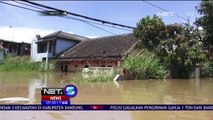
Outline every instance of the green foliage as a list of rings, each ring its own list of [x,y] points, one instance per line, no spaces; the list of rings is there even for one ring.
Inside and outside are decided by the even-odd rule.
[[[212,56],[213,50],[213,22],[212,23],[213,17],[213,1],[211,0],[202,0],[202,1],[199,7],[196,7],[198,12],[199,13],[203,16],[199,18],[195,22],[197,26],[201,26],[203,28],[204,32],[204,37],[203,41],[205,49],[207,49],[209,53],[208,56],[209,54],[209,60]],[[213,61],[213,58],[212,59]]]
[[[46,71],[45,68],[45,64],[43,62],[41,63],[36,63],[31,61],[30,58],[25,56],[21,57],[17,57],[7,56],[6,60],[5,58],[5,63],[0,65],[0,71],[20,71],[24,72],[29,71]],[[49,62],[49,65],[47,66],[51,66],[47,71],[51,71],[54,70],[55,66],[54,62]]]
[[[202,49],[202,45],[200,41],[200,37],[197,30],[190,26],[186,25],[187,26],[182,26],[182,34],[180,31],[180,34],[173,38],[167,39],[164,40],[164,44],[160,44],[162,45],[160,46],[164,48],[157,49],[157,53],[163,51],[167,53],[166,55],[158,54],[158,55],[165,58],[167,63],[168,63],[168,69],[172,70],[171,71],[172,76],[175,78],[189,78],[191,74],[195,69],[196,68],[196,64],[199,63],[205,62],[206,58],[206,56],[204,50]]]
[[[141,46],[146,48],[151,51],[158,45],[162,37],[165,36],[165,25],[162,20],[162,19],[158,17],[155,14],[151,19],[148,15],[146,18],[142,18],[137,24],[137,29],[134,29],[134,32],[133,32],[135,36],[141,39]]]
[[[131,76],[129,77],[132,79],[159,79],[164,77],[166,73],[166,71],[163,65],[160,64],[159,61],[153,53],[148,52],[145,52],[141,55],[135,55],[133,54],[127,57],[124,61],[123,67],[127,70],[127,74]]]
[[[94,82],[109,82],[113,81],[113,79],[115,75],[114,74],[112,75],[102,75],[102,74],[94,76],[94,75],[89,74],[88,78],[79,78],[81,77],[76,78],[72,78],[71,81],[71,82],[78,83],[82,83],[89,82],[87,83]]]
[[[48,68],[46,71],[45,66],[46,63],[45,62],[33,63],[36,64],[35,70],[38,71],[43,71],[41,72],[50,71],[54,71],[56,67],[56,63],[53,61],[49,61],[48,64]]]
[[[201,71],[201,76],[206,77],[213,77],[213,63],[207,62],[205,63],[204,64]]]
[[[191,74],[194,70],[196,66],[197,63],[200,63],[206,60],[206,56],[204,50],[202,49],[202,45],[201,36],[198,29],[189,25],[189,24],[182,25],[176,24],[168,25],[164,25],[161,19],[154,15],[153,19],[150,19],[150,17],[143,18],[138,24],[135,30],[134,31],[135,36],[141,39],[142,46],[150,51],[153,51],[159,57],[160,61],[160,62],[165,64],[168,70],[170,70],[173,78],[189,78]],[[155,30],[154,32],[153,29],[148,29],[149,23],[153,23],[154,20]],[[146,43],[156,43],[154,44],[146,45],[148,44]],[[151,21],[149,22],[143,22],[145,21]],[[142,27],[142,26],[146,26],[147,27]]]

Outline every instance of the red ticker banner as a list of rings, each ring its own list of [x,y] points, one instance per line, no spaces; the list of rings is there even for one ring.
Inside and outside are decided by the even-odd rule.
[[[49,100],[47,101],[52,100],[62,100],[63,101],[70,100],[70,98],[64,95],[60,96],[41,96],[42,98],[40,99],[45,100]]]

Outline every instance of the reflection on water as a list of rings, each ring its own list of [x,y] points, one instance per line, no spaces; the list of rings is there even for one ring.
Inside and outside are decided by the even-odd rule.
[[[1,97],[0,102],[13,103],[24,101],[24,102],[28,102],[31,100],[29,98],[15,97],[10,97],[8,98],[2,98]]]
[[[213,97],[212,93],[213,89],[213,82],[212,78],[205,78],[207,79],[175,80],[155,80],[121,81],[105,83],[81,83],[75,84],[78,88],[79,91],[77,97],[71,100],[72,104],[125,104],[190,104],[204,104],[213,103]],[[42,87],[63,87],[68,84],[72,83],[73,78],[82,77],[81,74],[71,74],[63,75],[60,73],[45,73],[41,74],[35,73],[0,73],[0,104],[40,104],[41,95],[40,91]],[[139,120],[143,119],[148,120],[200,120],[213,120],[213,112],[185,112],[181,111],[155,112],[148,111],[138,112],[131,112],[127,111],[119,112],[82,112],[72,111],[61,112],[57,111],[57,112],[6,112],[0,112],[0,119],[3,115],[7,119],[12,119],[16,118],[23,119],[53,119],[57,120],[72,119],[86,120],[90,119],[105,120]],[[25,116],[26,113],[29,115]]]

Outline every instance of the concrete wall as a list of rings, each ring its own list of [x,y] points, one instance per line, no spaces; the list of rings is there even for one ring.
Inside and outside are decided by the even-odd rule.
[[[58,65],[58,70],[61,71],[61,65],[65,66],[66,65],[68,69],[68,72],[75,72],[82,71],[82,69],[86,67],[87,64],[89,67],[103,67],[103,66],[107,67],[111,67],[116,68],[120,66],[118,66],[120,61],[112,61],[106,60],[108,61],[104,60],[101,60],[103,61],[78,61],[72,62],[74,61],[70,62],[59,62]]]
[[[37,53],[38,46],[36,42],[38,40],[34,39],[31,44],[31,60],[37,62],[41,62],[43,58],[46,58],[47,54],[47,52],[43,53]],[[52,57],[52,53],[50,52],[48,55],[48,57]]]
[[[31,60],[33,61],[37,61],[35,62],[40,61],[42,61],[39,59],[42,59],[38,56],[37,55],[37,44],[36,43],[37,39],[36,38],[32,40],[31,47]]]

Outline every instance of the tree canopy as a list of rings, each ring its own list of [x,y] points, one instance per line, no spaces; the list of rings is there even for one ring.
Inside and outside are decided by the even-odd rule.
[[[181,25],[177,24],[165,25],[161,18],[157,17],[159,16],[154,15],[153,18],[152,18],[148,16],[144,18],[143,18],[138,22],[136,27],[134,30],[134,35],[141,40],[141,42],[140,46],[149,50],[150,51],[154,52],[160,59],[162,63],[166,65],[166,66],[171,72],[173,78],[189,78],[191,74],[194,70],[196,66],[197,63],[200,63],[204,61],[206,57],[203,49],[202,48],[202,38],[199,31],[196,27],[191,26],[188,24]]]
[[[196,7],[198,12],[199,13],[203,16],[199,18],[195,21],[196,25],[202,27],[204,31],[204,37],[203,41],[205,49],[209,50],[208,51],[208,56],[210,60],[213,60],[213,53],[212,55],[213,51],[213,20],[212,22],[213,18],[213,0],[202,0],[201,4],[199,5],[201,6]]]

